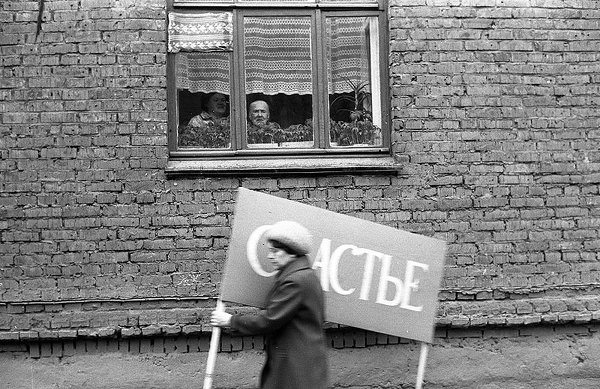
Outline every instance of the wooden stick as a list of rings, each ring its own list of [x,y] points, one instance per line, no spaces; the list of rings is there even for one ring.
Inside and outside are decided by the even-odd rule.
[[[430,345],[422,341],[421,346],[420,355],[417,376],[417,380],[416,384],[415,389],[421,389],[422,387],[426,362],[429,346]]]
[[[211,389],[212,385],[213,378],[214,368],[219,347],[221,328],[217,326],[212,328],[210,346],[207,361],[203,389]],[[216,307],[216,311],[224,311],[225,307],[222,302],[221,298],[218,298]]]

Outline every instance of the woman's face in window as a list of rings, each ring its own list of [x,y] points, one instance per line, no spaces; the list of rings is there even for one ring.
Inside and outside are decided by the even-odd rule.
[[[208,99],[207,106],[208,112],[211,116],[216,117],[223,117],[227,115],[227,97],[220,93],[215,93]]]

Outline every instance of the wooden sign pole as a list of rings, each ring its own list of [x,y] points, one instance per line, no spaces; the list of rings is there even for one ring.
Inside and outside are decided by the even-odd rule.
[[[415,389],[421,389],[422,387],[426,362],[429,346],[430,345],[422,341],[421,346],[420,355],[417,376],[417,380],[416,384]]]
[[[206,366],[204,382],[203,389],[211,389],[212,385],[213,378],[214,368],[219,347],[221,328],[215,325],[212,330],[210,345]],[[225,307],[220,297],[217,301],[216,311],[224,311]]]

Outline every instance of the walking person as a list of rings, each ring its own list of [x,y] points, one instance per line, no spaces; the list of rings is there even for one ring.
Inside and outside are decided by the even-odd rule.
[[[273,225],[266,233],[268,248],[268,258],[277,272],[274,286],[268,294],[266,308],[257,315],[234,315],[221,311],[214,311],[211,316],[211,325],[228,328],[242,335],[264,335],[266,340],[266,360],[261,374],[260,389],[327,389],[328,372],[324,328],[324,297],[319,280],[309,262],[307,255],[311,249],[311,236],[308,230],[297,222],[289,221],[281,221]]]

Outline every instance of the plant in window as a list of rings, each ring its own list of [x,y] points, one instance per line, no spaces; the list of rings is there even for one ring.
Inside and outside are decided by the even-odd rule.
[[[343,94],[334,99],[331,104],[332,111],[348,113],[349,121],[340,121],[330,120],[330,139],[339,146],[343,146],[361,144],[374,144],[376,138],[380,135],[381,129],[372,123],[372,112],[366,107],[370,106],[371,93],[369,91],[369,84],[367,81],[355,82],[349,79],[345,79],[351,88],[351,92]]]
[[[308,141],[312,140],[313,131],[312,128],[312,120],[307,119],[304,124],[293,124],[286,128],[281,128],[276,122],[269,122],[268,124],[259,126],[248,123],[248,142],[254,144],[261,144],[271,143],[281,145],[288,142],[295,142]]]
[[[254,144],[277,143],[281,142],[281,136],[282,131],[278,123],[273,122],[269,122],[262,125],[256,125],[248,122],[248,143]]]
[[[289,142],[313,141],[313,136],[312,119],[306,119],[304,123],[291,125],[284,130],[285,134],[285,141]]]
[[[186,125],[179,128],[179,145],[183,147],[219,148],[225,148],[229,147],[230,141],[230,127],[229,120],[223,120],[221,121],[207,121],[201,126]]]

